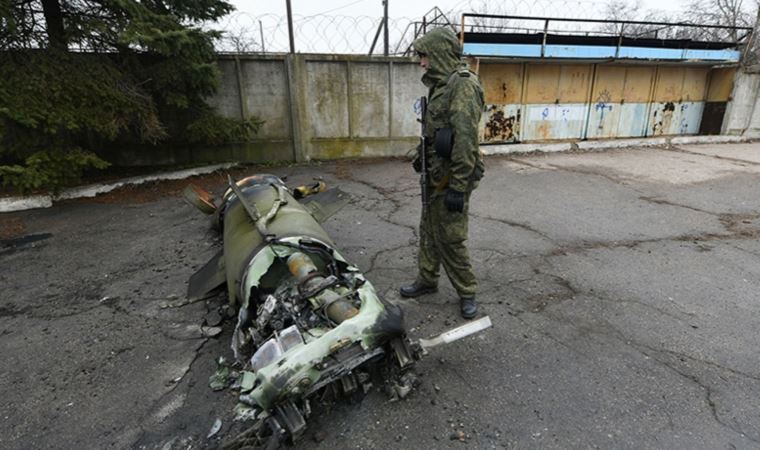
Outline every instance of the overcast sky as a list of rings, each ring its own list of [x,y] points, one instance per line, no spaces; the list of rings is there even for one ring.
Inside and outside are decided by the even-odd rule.
[[[383,16],[382,0],[290,0],[294,15],[310,15],[327,14],[357,16]],[[450,0],[389,0],[389,16],[396,18],[400,17],[417,19],[422,17],[429,10],[437,6],[445,12],[458,9],[468,9],[472,12],[480,12],[475,10],[477,6],[486,3],[507,8],[512,4],[527,3],[523,0],[506,1]],[[230,0],[239,11],[254,15],[271,14],[286,15],[286,0]],[[643,8],[673,11],[682,9],[682,2],[678,0],[643,0]],[[559,0],[554,2],[560,5],[564,3],[582,3],[591,5],[598,4],[600,9],[604,8],[606,1],[567,1]]]

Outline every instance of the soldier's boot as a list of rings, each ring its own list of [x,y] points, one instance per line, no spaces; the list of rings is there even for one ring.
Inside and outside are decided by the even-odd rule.
[[[462,317],[466,319],[470,319],[474,318],[477,314],[478,310],[475,298],[471,297],[472,298],[460,298],[460,308]]]
[[[414,282],[408,285],[402,286],[399,291],[401,296],[408,298],[413,298],[418,297],[425,294],[437,292],[437,286],[433,285],[429,285],[422,282],[416,279]]]

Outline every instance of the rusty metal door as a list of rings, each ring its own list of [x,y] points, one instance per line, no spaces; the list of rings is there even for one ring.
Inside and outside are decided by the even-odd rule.
[[[707,67],[662,66],[647,65],[533,64],[487,63],[478,65],[479,73],[485,91],[486,111],[480,124],[481,142],[488,143],[631,137],[695,134],[699,132],[706,100],[716,112],[708,116],[711,129],[719,128],[726,102],[730,95],[734,69],[716,69],[711,76]]]
[[[646,132],[647,114],[652,83],[656,68],[652,66],[607,66],[599,65],[596,70],[586,133],[586,138],[607,138],[644,136]]]
[[[682,135],[695,134],[699,131],[707,88],[708,69],[699,67],[682,67],[658,66],[657,75],[652,103],[650,107],[647,135],[651,136],[668,135]]]
[[[522,136],[523,140],[549,140],[583,138],[588,107],[588,100],[591,84],[592,65],[586,64],[567,65],[553,64],[528,64],[525,73],[525,90],[524,95],[525,113],[523,117]]]
[[[481,142],[490,143],[503,143],[516,142],[520,141],[521,101],[523,93],[523,80],[524,64],[485,64],[479,66],[479,76],[484,89],[486,109],[481,120],[480,128],[481,132]]]

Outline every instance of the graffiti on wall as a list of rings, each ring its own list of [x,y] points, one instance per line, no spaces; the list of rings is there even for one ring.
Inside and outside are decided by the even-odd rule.
[[[600,93],[594,106],[595,110],[598,114],[599,119],[597,127],[597,130],[600,131],[604,130],[605,126],[605,112],[610,112],[613,110],[613,106],[611,103],[611,96],[608,90],[604,89]]]

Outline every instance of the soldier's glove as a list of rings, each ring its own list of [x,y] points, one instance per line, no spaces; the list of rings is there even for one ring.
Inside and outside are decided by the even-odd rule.
[[[445,195],[444,202],[445,205],[450,212],[463,212],[464,208],[465,197],[465,193],[455,190],[451,188],[448,188]]]

